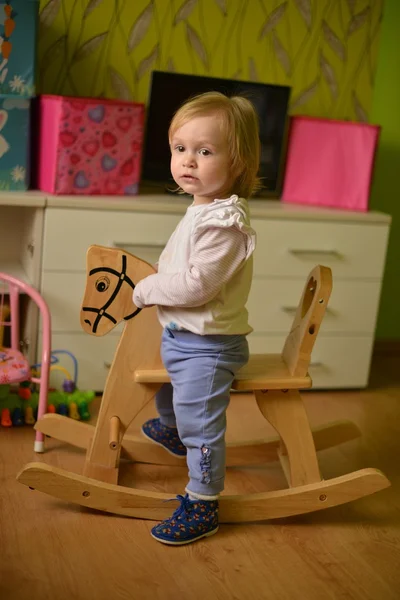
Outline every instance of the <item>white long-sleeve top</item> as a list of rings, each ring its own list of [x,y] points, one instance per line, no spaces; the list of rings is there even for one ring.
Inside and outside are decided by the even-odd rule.
[[[159,258],[158,273],[148,276],[136,285],[133,295],[133,301],[138,308],[154,305],[158,306],[158,317],[162,326],[180,330],[187,330],[200,335],[215,334],[248,334],[253,330],[248,322],[248,313],[245,307],[251,286],[253,266],[253,254],[256,243],[256,232],[251,228],[247,201],[233,194],[229,199],[215,200],[211,204],[191,205],[173,233]]]

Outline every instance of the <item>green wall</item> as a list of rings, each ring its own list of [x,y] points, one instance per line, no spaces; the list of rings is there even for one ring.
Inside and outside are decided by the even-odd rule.
[[[372,191],[371,208],[391,214],[393,218],[388,253],[377,332],[377,337],[383,339],[400,339],[400,296],[398,288],[400,281],[400,0],[385,0],[378,62],[370,121],[381,125],[382,129]]]
[[[38,48],[39,68],[39,89],[40,93],[119,98],[146,102],[148,95],[151,70],[155,69],[290,85],[292,89],[290,112],[325,117],[367,121],[370,114],[379,44],[383,0],[40,0],[40,31]]]

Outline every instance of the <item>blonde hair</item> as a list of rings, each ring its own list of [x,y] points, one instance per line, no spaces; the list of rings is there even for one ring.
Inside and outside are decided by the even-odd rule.
[[[181,106],[172,118],[168,133],[170,141],[177,130],[192,118],[209,114],[221,115],[228,140],[232,171],[238,173],[232,185],[232,190],[241,197],[248,198],[262,186],[257,174],[259,169],[260,153],[259,128],[257,115],[251,102],[246,98],[239,96],[228,97],[218,92],[207,92],[189,100]]]

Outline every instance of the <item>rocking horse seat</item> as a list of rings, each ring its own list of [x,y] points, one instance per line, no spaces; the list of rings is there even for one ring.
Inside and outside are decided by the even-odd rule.
[[[300,376],[291,375],[289,370],[281,354],[256,354],[251,356],[248,363],[238,372],[231,388],[237,391],[270,390],[295,389],[306,389],[312,387],[312,381],[310,375]],[[166,369],[137,369],[134,374],[134,382],[145,384],[171,382]]]

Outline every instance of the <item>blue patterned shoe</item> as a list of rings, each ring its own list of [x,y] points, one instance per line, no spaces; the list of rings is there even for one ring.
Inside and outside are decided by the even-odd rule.
[[[176,429],[168,427],[161,423],[160,418],[155,418],[149,420],[142,425],[142,430],[145,435],[153,441],[161,445],[172,454],[179,457],[185,457],[187,453],[186,447],[182,443]]]
[[[217,533],[219,527],[218,518],[218,500],[209,501],[199,500],[190,500],[188,494],[184,496],[178,495],[177,498],[181,503],[172,516],[152,528],[151,535],[158,541],[165,544],[174,545],[182,545],[190,543],[202,538],[210,536]]]

